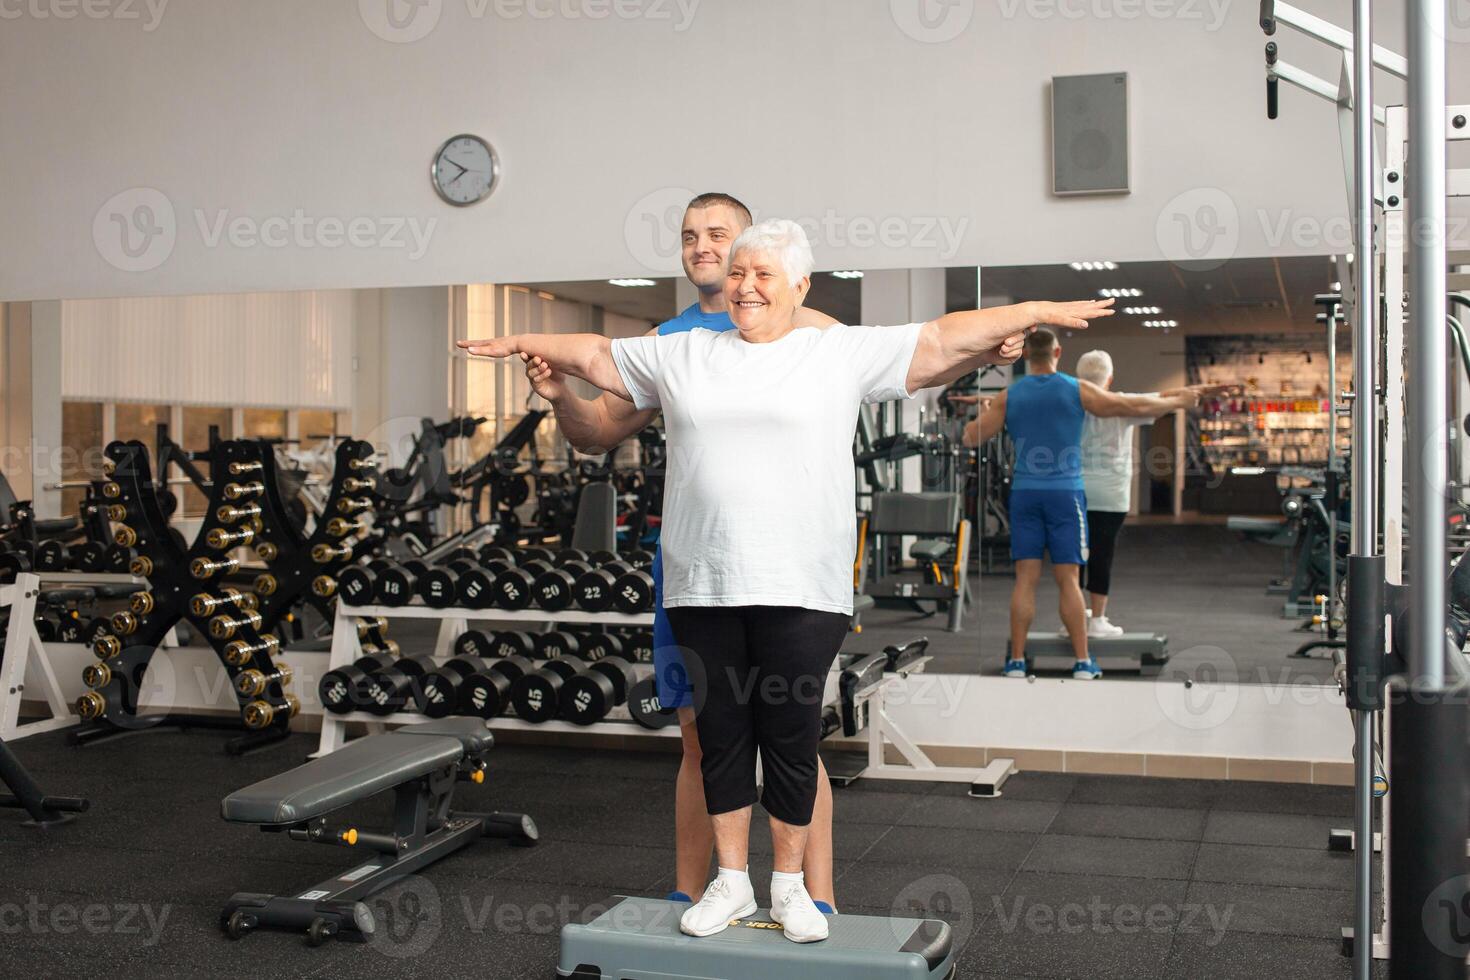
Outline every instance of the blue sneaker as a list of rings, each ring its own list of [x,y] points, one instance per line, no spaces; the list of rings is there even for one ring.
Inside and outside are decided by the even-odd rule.
[[[1007,659],[1004,668],[1003,673],[1005,677],[1024,679],[1027,675],[1027,667],[1025,659]]]
[[[837,914],[834,908],[826,902],[818,900],[814,900],[813,903],[817,909],[819,911],[825,915],[833,915]]]
[[[680,891],[673,891],[666,896],[666,901],[686,903],[692,904],[692,897]]]
[[[1090,680],[1102,677],[1103,673],[1094,659],[1090,657],[1086,660],[1077,661],[1072,670],[1073,679]]]

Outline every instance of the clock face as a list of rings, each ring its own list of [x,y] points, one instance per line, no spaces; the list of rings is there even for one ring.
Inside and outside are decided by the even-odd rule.
[[[498,161],[492,148],[477,136],[463,134],[451,138],[442,145],[435,156],[431,174],[436,191],[443,200],[455,206],[466,206],[482,200],[489,195],[498,177]]]

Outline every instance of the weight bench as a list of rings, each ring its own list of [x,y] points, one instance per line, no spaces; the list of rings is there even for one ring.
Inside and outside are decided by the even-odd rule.
[[[374,918],[363,899],[484,836],[506,838],[519,847],[534,845],[539,833],[531,818],[523,814],[453,812],[449,807],[457,781],[483,782],[486,756],[494,741],[480,718],[454,717],[357,739],[335,752],[231,794],[222,803],[222,816],[227,821],[258,825],[262,831],[287,833],[293,840],[367,848],[377,854],[343,874],[320,883],[293,897],[254,893],[235,893],[221,914],[221,926],[235,940],[259,927],[304,929],[312,946],[335,937],[362,943],[375,932]],[[336,812],[391,788],[395,793],[393,829],[384,834],[328,823]]]

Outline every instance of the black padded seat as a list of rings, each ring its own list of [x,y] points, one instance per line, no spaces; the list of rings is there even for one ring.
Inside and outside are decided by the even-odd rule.
[[[909,552],[910,557],[930,561],[938,561],[944,558],[953,549],[953,542],[948,540],[930,539],[918,539],[911,544]]]
[[[361,738],[326,756],[236,791],[223,800],[221,811],[224,820],[250,824],[287,825],[305,822],[457,763],[465,754],[482,752],[493,746],[493,738],[481,718],[453,717]]]

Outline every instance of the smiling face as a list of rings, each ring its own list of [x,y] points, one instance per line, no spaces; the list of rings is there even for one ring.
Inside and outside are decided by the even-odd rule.
[[[686,277],[702,292],[719,291],[722,286],[730,246],[747,225],[745,218],[737,209],[723,204],[714,204],[707,207],[687,209],[682,222],[682,260]]]
[[[770,251],[746,247],[733,257],[725,281],[725,294],[729,316],[743,336],[757,335],[766,340],[782,334],[791,329],[793,312],[802,303],[811,281],[804,277],[793,283],[779,257]]]

